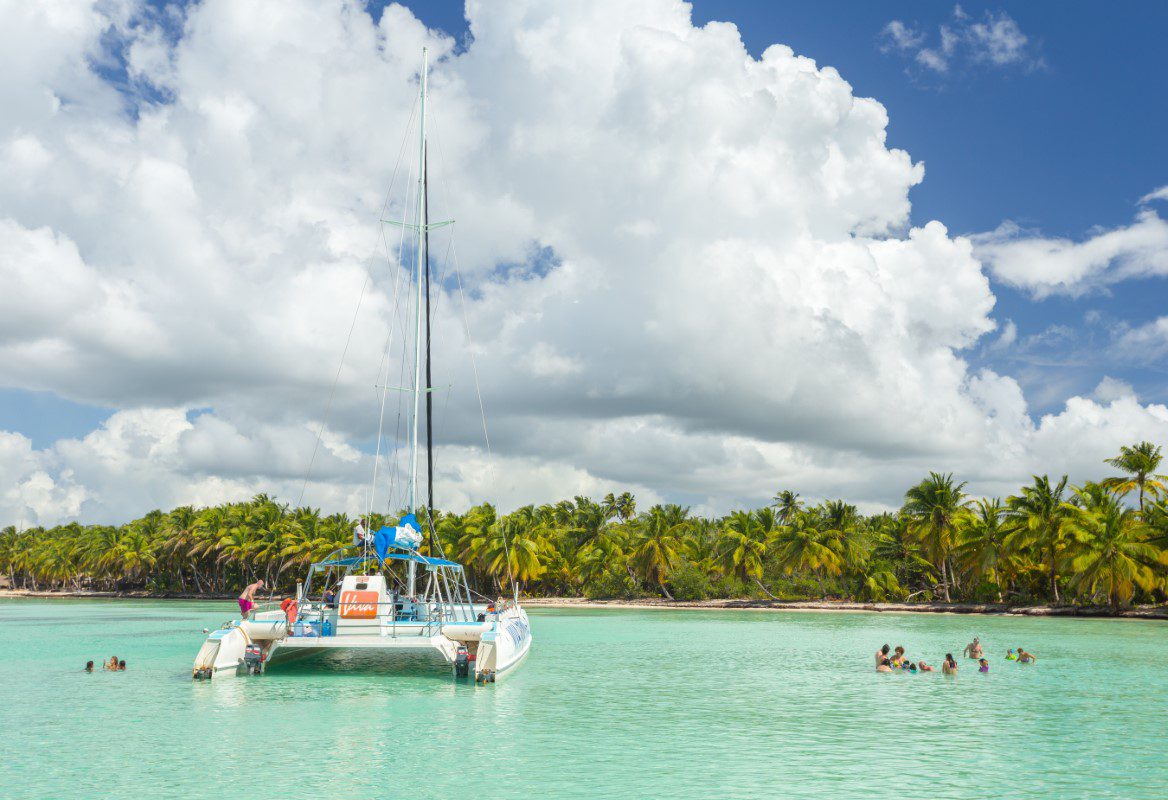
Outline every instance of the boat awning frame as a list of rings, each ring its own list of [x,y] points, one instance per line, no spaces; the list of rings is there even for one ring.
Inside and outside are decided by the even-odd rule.
[[[394,553],[387,553],[384,559],[379,559],[375,552],[368,555],[354,556],[346,558],[332,559],[322,562],[315,562],[312,567],[353,567],[367,560],[380,561],[390,560],[411,561],[428,566],[444,567],[462,569],[462,564],[444,559],[425,556],[416,553],[396,552]]]

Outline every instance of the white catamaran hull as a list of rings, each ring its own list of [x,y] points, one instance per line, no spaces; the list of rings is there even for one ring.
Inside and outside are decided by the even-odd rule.
[[[501,612],[473,609],[483,620],[446,623],[439,627],[418,623],[378,622],[372,631],[361,633],[348,632],[344,625],[332,628],[332,635],[318,635],[311,626],[295,625],[290,629],[284,613],[280,611],[263,611],[248,620],[237,621],[208,635],[193,664],[193,675],[205,678],[220,674],[243,674],[248,672],[248,646],[263,655],[259,670],[303,656],[338,654],[385,668],[406,670],[455,664],[463,647],[478,681],[492,682],[507,676],[528,655],[532,640],[527,614],[521,607],[509,602]]]

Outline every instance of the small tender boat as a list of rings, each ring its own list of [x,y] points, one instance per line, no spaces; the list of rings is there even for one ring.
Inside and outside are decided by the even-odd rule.
[[[426,397],[428,501],[420,524],[415,513],[406,513],[395,525],[355,537],[353,546],[341,548],[309,568],[306,578],[298,585],[294,602],[255,608],[248,619],[231,621],[208,635],[192,665],[194,678],[209,678],[222,673],[259,673],[268,666],[297,656],[364,653],[392,669],[428,664],[451,665],[456,675],[473,675],[478,682],[493,682],[512,671],[530,651],[532,638],[529,622],[516,597],[499,603],[475,603],[463,566],[444,557],[428,511],[433,508],[432,426],[428,233],[450,222],[428,222],[426,136],[427,61],[424,49],[420,83],[419,152],[416,224],[392,223],[415,232],[417,261],[414,273],[413,353],[412,428],[409,457],[407,508],[418,509],[418,439],[421,398]],[[418,587],[419,570],[425,574],[424,586]],[[420,552],[424,537],[428,541],[427,554]],[[394,567],[404,561],[404,571]]]

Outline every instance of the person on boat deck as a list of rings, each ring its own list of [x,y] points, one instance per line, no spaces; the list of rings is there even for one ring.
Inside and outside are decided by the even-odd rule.
[[[880,666],[881,662],[887,658],[890,651],[890,646],[886,643],[875,653],[875,660],[876,666]]]
[[[891,663],[888,658],[883,658],[876,668],[876,672],[886,672],[890,673],[893,671]]]
[[[370,542],[371,538],[364,525],[364,521],[359,519],[354,527],[353,536],[353,546],[360,547]]]
[[[86,663],[85,670],[86,672],[91,673],[94,671],[94,662],[91,660]]]
[[[965,647],[963,653],[967,657],[973,659],[981,659],[983,655],[983,651],[980,642],[979,637],[975,636],[972,642]]]
[[[289,634],[291,634],[292,630],[297,618],[298,608],[298,604],[296,599],[292,597],[286,597],[281,603],[280,607],[286,616]]]
[[[1035,663],[1037,659],[1035,655],[1030,653],[1019,647],[1017,650],[1017,659],[1018,663]]]
[[[325,605],[330,607],[335,606],[336,595],[332,588],[326,588],[323,597],[323,602]]]
[[[956,674],[958,670],[957,662],[956,662],[951,653],[947,653],[942,668],[943,674]]]
[[[117,656],[113,656],[103,665],[103,669],[110,671],[116,671],[118,667],[118,660]]]
[[[261,578],[253,583],[248,585],[243,591],[238,600],[243,620],[248,620],[250,611],[255,607],[254,595],[256,591],[264,586],[264,582]]]

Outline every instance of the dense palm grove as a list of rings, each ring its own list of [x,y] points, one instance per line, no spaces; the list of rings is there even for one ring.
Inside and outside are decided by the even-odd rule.
[[[528,506],[501,517],[491,505],[477,506],[463,515],[434,512],[435,527],[445,554],[467,565],[472,587],[487,595],[508,591],[513,580],[527,594],[613,598],[659,597],[693,600],[720,598],[923,600],[1023,603],[1042,602],[1124,605],[1134,602],[1163,602],[1168,584],[1168,478],[1160,474],[1161,449],[1146,442],[1125,449],[1107,463],[1121,475],[1077,486],[1043,476],[1006,499],[972,499],[951,475],[933,473],[907,492],[900,512],[866,516],[839,499],[809,506],[794,491],[781,491],[770,508],[736,511],[717,520],[697,517],[675,504],[638,510],[631,494],[609,495],[599,502],[581,496],[552,505]],[[354,520],[340,513],[325,517],[314,508],[291,508],[261,494],[249,502],[151,513],[123,526],[68,526],[0,531],[0,566],[13,586],[36,589],[144,590],[150,592],[212,595],[233,592],[257,577],[284,592],[291,589],[308,564],[351,542]],[[372,529],[394,519],[374,515]]]

